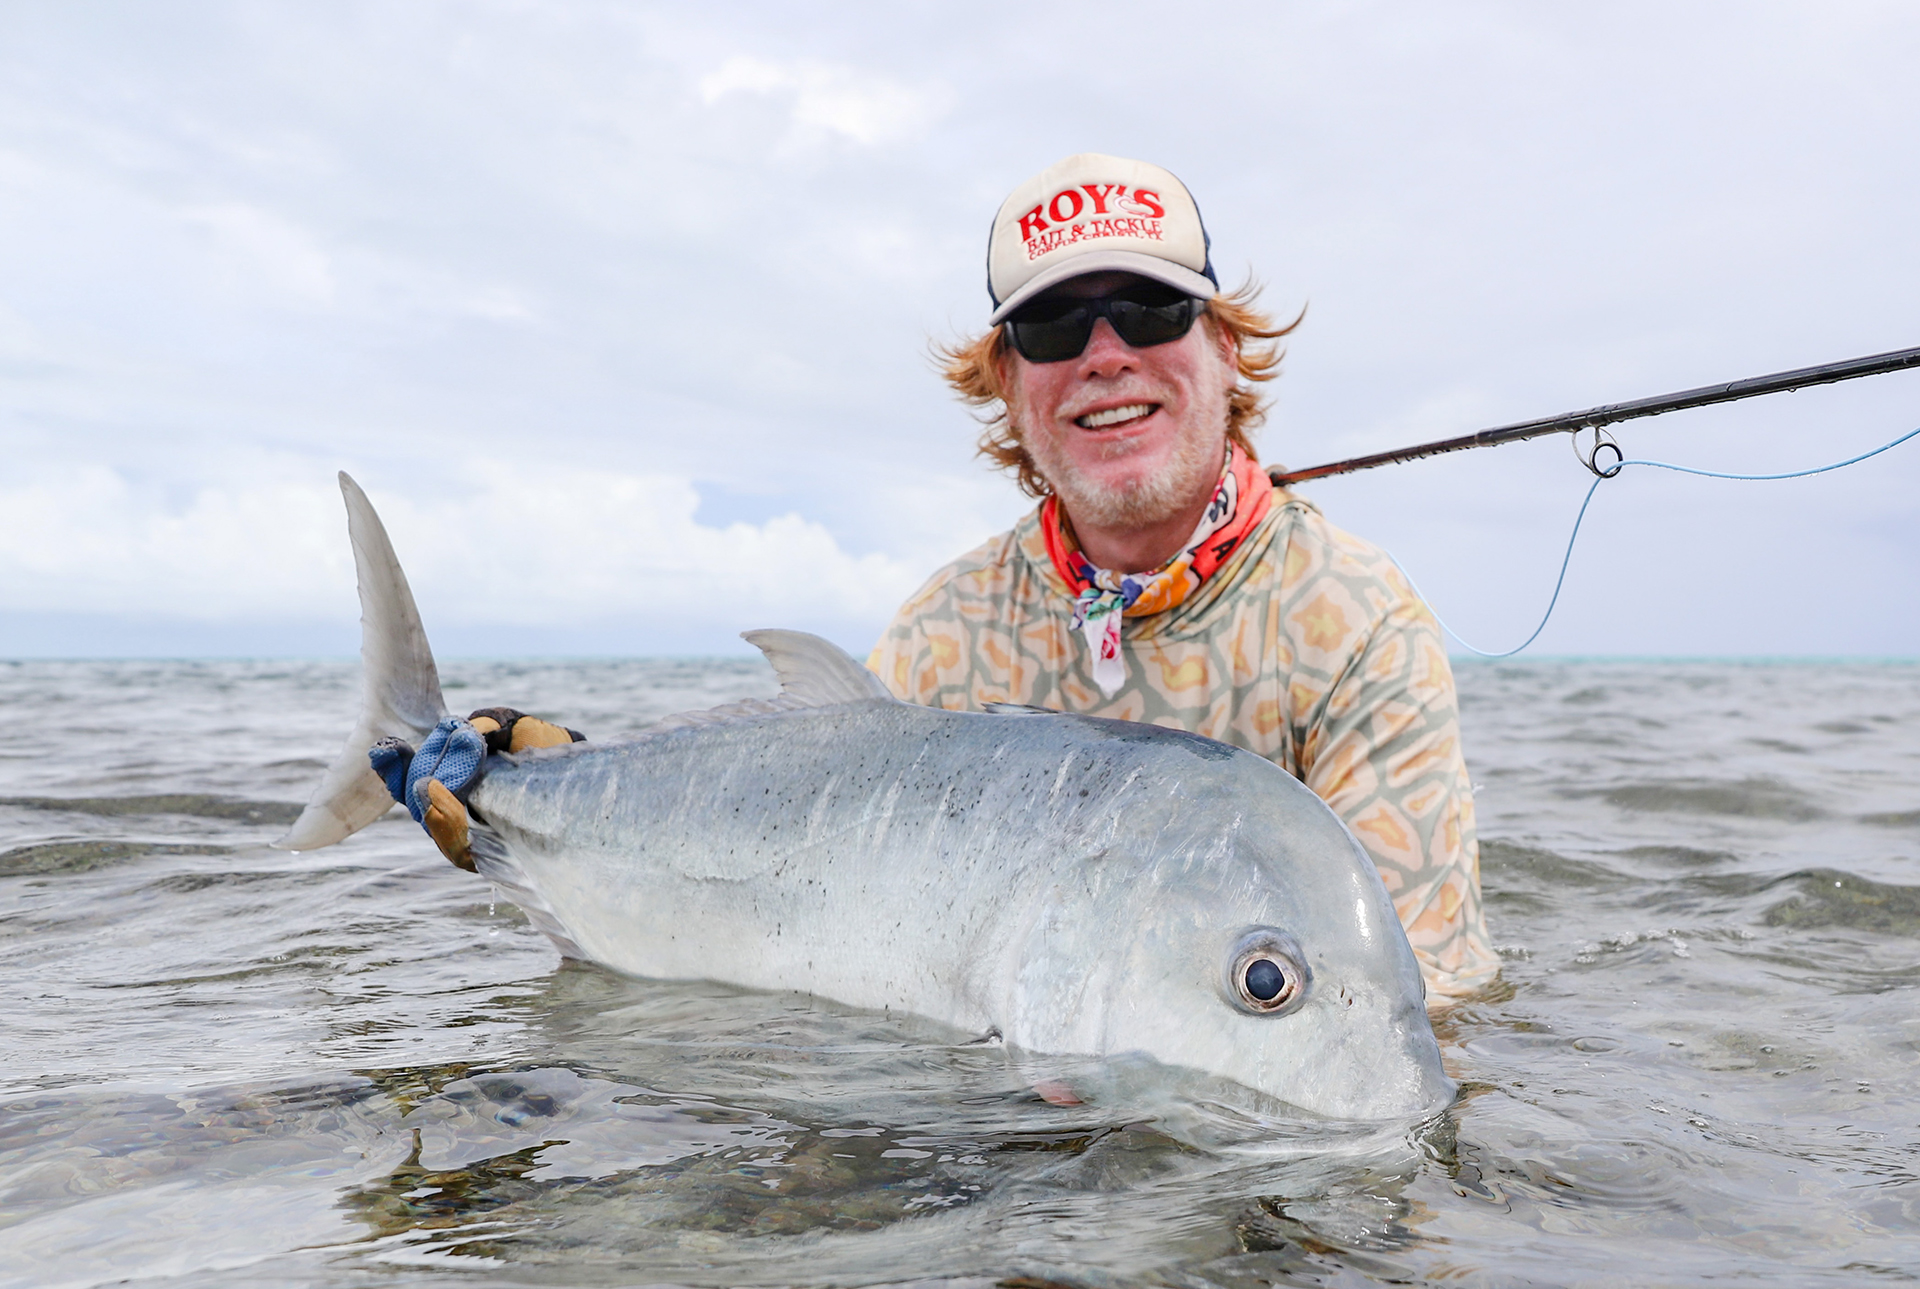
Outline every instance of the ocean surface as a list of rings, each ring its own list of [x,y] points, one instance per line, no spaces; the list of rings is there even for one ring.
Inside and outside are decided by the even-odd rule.
[[[1491,924],[1505,962],[1502,984],[1438,1025],[1461,1097],[1435,1120],[1357,1136],[1257,1120],[1147,1085],[1065,1108],[1034,1097],[1018,1064],[923,1026],[802,997],[633,980],[562,960],[486,883],[443,862],[411,822],[392,815],[339,847],[299,856],[271,850],[353,722],[358,667],[331,663],[0,662],[0,1284],[296,1286],[1055,1284],[1070,1286],[1868,1284],[1920,1278],[1920,665],[1550,661],[1459,666]],[[512,703],[609,739],[667,713],[775,689],[757,660],[444,664],[453,707]]]

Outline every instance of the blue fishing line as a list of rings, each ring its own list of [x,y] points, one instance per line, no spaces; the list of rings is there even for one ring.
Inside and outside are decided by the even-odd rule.
[[[1920,435],[1919,427],[1881,446],[1842,461],[1802,470],[1768,474],[1747,474],[1712,471],[1653,460],[1627,459],[1618,462],[1604,473],[1597,473],[1577,513],[1550,600],[1538,625],[1520,644],[1508,650],[1496,652],[1480,649],[1466,640],[1434,612],[1434,617],[1444,631],[1472,653],[1492,659],[1509,657],[1525,649],[1541,634],[1551,617],[1561,593],[1583,520],[1600,484],[1630,466],[1646,466],[1704,477],[1744,481],[1773,481],[1811,476],[1850,466],[1885,452]],[[1395,563],[1423,603],[1425,598],[1396,558]]]

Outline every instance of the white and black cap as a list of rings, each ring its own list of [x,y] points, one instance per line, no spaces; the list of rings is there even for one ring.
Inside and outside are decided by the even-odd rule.
[[[994,309],[988,323],[997,325],[1022,304],[1057,283],[1088,273],[1119,270],[1147,277],[1203,299],[1216,293],[1218,282],[1209,257],[1209,240],[1196,203],[1185,186],[1167,170],[1149,163],[1084,152],[1069,157],[1017,187],[1001,207],[993,222],[988,249],[988,286]]]

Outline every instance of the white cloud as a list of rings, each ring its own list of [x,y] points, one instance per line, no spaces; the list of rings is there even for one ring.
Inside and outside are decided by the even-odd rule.
[[[230,202],[185,209],[181,214],[190,223],[211,232],[216,243],[216,252],[232,274],[242,280],[262,280],[277,289],[318,302],[328,302],[335,294],[335,279],[330,259],[309,233],[275,213],[246,204]]]
[[[744,55],[732,57],[700,80],[698,88],[703,101],[711,105],[730,95],[791,96],[790,117],[802,133],[833,134],[870,147],[917,137],[946,111],[951,97],[937,81],[917,87],[850,68],[805,59],[777,62]]]
[[[789,512],[758,523],[704,525],[694,519],[700,495],[688,479],[484,460],[462,466],[430,495],[369,485],[419,597],[443,621],[534,625],[647,615],[751,627],[799,617],[883,621],[925,574],[893,557],[848,554],[822,525]],[[350,606],[351,565],[338,493],[321,482],[210,483],[179,499],[102,466],[75,466],[0,488],[0,607],[14,611],[120,613],[206,620],[274,615],[333,617]],[[290,469],[254,465],[254,474],[290,477]]]
[[[513,291],[507,288],[495,286],[478,288],[465,297],[466,309],[475,316],[497,322],[536,322],[540,316]]]
[[[1903,62],[1920,28],[1911,6],[1856,6],[1834,21],[1779,2],[1748,5],[1733,28],[1707,10],[1659,9],[1655,42],[1633,7],[1564,9],[1490,0],[1440,19],[1406,0],[1347,7],[1239,6],[1224,44],[1171,11],[1121,1],[1106,24],[1060,9],[991,5],[962,24],[940,7],[696,9],[582,0],[405,8],[350,0],[312,13],[187,4],[106,28],[54,6],[0,45],[0,612],[352,620],[352,591],[329,468],[349,463],[381,504],[434,615],[629,615],[606,647],[653,647],[649,611],[710,615],[685,647],[724,646],[727,628],[837,615],[855,641],[937,564],[1010,520],[1026,502],[971,457],[974,428],[929,369],[924,345],[980,325],[984,226],[1009,186],[1064,154],[1090,148],[1157,159],[1195,185],[1227,279],[1255,270],[1283,315],[1310,299],[1262,447],[1298,466],[1538,415],[1912,343],[1914,171],[1894,164],[1920,95]],[[1912,651],[1920,621],[1908,596],[1920,446],[1815,481],[1765,487],[1627,478],[1604,489],[1546,647],[1565,649]],[[1461,629],[1493,638],[1536,617],[1585,476],[1559,441],[1429,461],[1315,486],[1332,520],[1401,553]],[[1911,428],[1913,376],[1892,376],[1627,427],[1631,451],[1714,466],[1786,467]],[[1140,66],[1191,93],[1143,93]],[[1602,86],[1594,96],[1554,93],[1569,76]]]

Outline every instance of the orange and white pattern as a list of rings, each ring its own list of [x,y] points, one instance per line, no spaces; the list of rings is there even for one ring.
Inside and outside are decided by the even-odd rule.
[[[1499,966],[1484,926],[1471,788],[1460,744],[1455,689],[1439,626],[1386,554],[1334,527],[1308,502],[1276,488],[1268,515],[1225,564],[1180,604],[1165,613],[1125,619],[1126,683],[1110,697],[1103,696],[1071,627],[1075,597],[1050,560],[1038,509],[1012,529],[943,568],[901,608],[868,663],[900,699],[950,710],[977,710],[992,702],[1025,703],[1185,729],[1251,750],[1294,774],[1334,809],[1372,855],[1420,962],[1433,1002],[1459,998],[1490,982]]]

